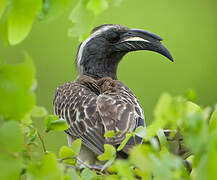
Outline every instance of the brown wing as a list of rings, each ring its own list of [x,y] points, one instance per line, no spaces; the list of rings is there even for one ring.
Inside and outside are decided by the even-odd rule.
[[[80,84],[76,83],[69,83],[62,84],[62,86],[58,87],[55,93],[54,100],[54,108],[55,114],[62,118],[66,119],[67,123],[69,124],[70,128],[66,130],[66,133],[70,135],[74,138],[82,138],[83,144],[97,154],[100,154],[104,152],[103,146],[105,141],[103,136],[104,132],[99,114],[96,110],[96,103],[97,95],[88,88]]]
[[[58,88],[57,89],[54,98],[54,109],[56,114],[60,117],[66,119],[70,127],[66,132],[70,135],[75,138],[81,138],[85,146],[86,146],[98,155],[104,152],[103,145],[107,143],[114,145],[120,144],[124,138],[127,131],[131,131],[135,129],[138,125],[144,125],[144,119],[143,112],[136,98],[131,91],[131,90],[119,81],[114,81],[99,83],[92,79],[88,78],[84,80],[80,79],[73,83],[72,82],[66,83]],[[111,130],[116,130],[116,128],[122,130],[113,138],[104,138],[104,132]]]
[[[118,145],[124,140],[126,132],[129,132],[134,130],[139,126],[145,126],[144,121],[144,116],[143,111],[137,99],[130,89],[121,82],[117,80],[114,80],[110,86],[110,87],[106,89],[106,91],[99,95],[97,99],[97,108],[99,109],[99,113],[101,117],[105,132],[108,131],[112,130],[116,131],[116,127],[117,128],[121,131],[119,132],[118,132],[114,138],[106,138],[106,143],[108,143],[114,145]],[[132,145],[135,144],[134,141],[130,140]]]

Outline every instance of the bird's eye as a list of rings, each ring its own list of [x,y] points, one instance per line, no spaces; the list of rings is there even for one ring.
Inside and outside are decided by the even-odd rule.
[[[117,32],[111,31],[106,34],[106,38],[108,41],[113,43],[119,41],[120,37],[120,36]]]

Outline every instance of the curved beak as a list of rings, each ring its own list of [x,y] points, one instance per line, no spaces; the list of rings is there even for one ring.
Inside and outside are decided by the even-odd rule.
[[[144,30],[136,29],[129,29],[126,33],[122,34],[119,42],[115,44],[115,51],[122,52],[129,52],[139,50],[147,50],[156,52],[161,54],[166,57],[173,62],[173,58],[171,54],[167,48],[160,42],[160,41],[164,40],[162,38],[150,32]]]

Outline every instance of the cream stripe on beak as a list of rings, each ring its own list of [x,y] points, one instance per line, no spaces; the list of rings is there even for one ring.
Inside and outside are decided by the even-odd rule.
[[[150,43],[151,42],[140,37],[131,37],[127,38],[121,42],[132,41],[142,41]]]

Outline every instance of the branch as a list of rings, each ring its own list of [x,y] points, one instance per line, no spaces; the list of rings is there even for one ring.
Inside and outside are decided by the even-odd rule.
[[[43,138],[37,130],[37,134],[41,142],[44,153],[46,154],[47,152]]]
[[[79,170],[83,169],[84,166],[87,168],[94,170],[100,173],[101,174],[103,174],[101,171],[103,167],[103,165],[90,165],[84,162],[77,157],[76,156],[74,157],[67,157],[62,159],[58,159],[59,162],[63,162],[64,160],[71,159],[76,159],[78,161],[79,165],[77,166],[73,166],[71,167],[77,168],[81,169]],[[69,166],[68,164],[67,166]]]

